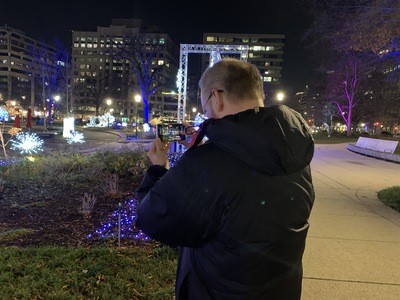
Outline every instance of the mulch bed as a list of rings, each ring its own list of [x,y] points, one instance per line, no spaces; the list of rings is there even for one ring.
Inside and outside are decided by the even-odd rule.
[[[6,185],[4,191],[1,195],[0,204],[0,246],[18,246],[22,247],[33,246],[55,245],[60,246],[91,246],[105,243],[100,239],[87,239],[88,235],[93,233],[101,224],[107,220],[118,207],[118,199],[107,197],[99,198],[94,207],[92,212],[89,217],[85,217],[80,211],[82,191],[66,190],[58,187],[46,188],[45,189],[35,186],[25,186],[21,188]],[[33,232],[8,239],[1,236],[1,232],[19,229],[29,229]],[[137,244],[137,241],[122,241],[128,245]],[[129,197],[125,197],[122,201],[126,200]],[[108,244],[114,241],[108,240]]]

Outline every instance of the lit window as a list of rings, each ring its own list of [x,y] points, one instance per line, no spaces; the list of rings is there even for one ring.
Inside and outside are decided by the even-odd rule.
[[[265,47],[263,46],[254,46],[252,47],[254,51],[265,51]]]
[[[266,82],[272,82],[272,77],[263,77],[263,81]]]

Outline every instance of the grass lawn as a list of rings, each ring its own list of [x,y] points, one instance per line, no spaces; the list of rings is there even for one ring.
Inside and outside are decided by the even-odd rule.
[[[152,249],[138,248],[128,249],[96,248],[87,249],[83,248],[42,247],[31,247],[29,248],[0,248],[0,280],[1,284],[0,293],[0,299],[55,299],[59,300],[76,299],[92,299],[113,300],[138,299],[171,300],[174,296],[175,271],[177,262],[177,256],[176,251],[168,247],[163,247]]]

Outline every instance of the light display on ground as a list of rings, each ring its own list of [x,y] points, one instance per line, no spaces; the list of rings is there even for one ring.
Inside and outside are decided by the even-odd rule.
[[[131,199],[131,200],[119,205],[118,209],[114,211],[105,223],[102,223],[101,227],[97,229],[94,233],[87,236],[88,239],[97,238],[107,238],[130,239],[138,240],[148,242],[152,241],[150,237],[145,234],[139,229],[135,225],[137,214],[137,207],[139,202],[135,199]]]
[[[21,154],[31,154],[36,153],[40,151],[43,151],[42,144],[43,146],[43,140],[38,137],[35,133],[23,132],[19,132],[11,142],[12,144],[11,149],[15,150],[19,150]]]
[[[135,225],[137,214],[137,208],[139,201],[135,199],[132,199],[122,204],[120,203],[119,207],[112,214],[94,233],[87,236],[88,239],[92,239],[101,238],[101,239],[114,238],[119,240],[122,239],[129,239],[138,240],[146,242],[152,241],[153,240],[139,229]],[[174,155],[168,155],[170,164],[171,168],[177,160],[181,157],[182,153],[177,153]]]
[[[145,132],[149,132],[151,129],[150,125],[148,123],[144,123],[146,124],[143,124],[143,131]]]
[[[84,143],[84,135],[81,133],[75,131],[71,133],[67,139],[68,144],[79,143]]]
[[[102,116],[100,116],[90,117],[89,123],[86,125],[89,127],[107,127],[111,125],[115,122],[115,117],[111,114],[108,112],[107,112]]]

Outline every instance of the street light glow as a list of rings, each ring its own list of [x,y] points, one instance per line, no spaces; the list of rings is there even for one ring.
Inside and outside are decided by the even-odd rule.
[[[283,101],[284,97],[285,97],[284,93],[280,92],[278,93],[277,94],[277,100],[279,101]]]
[[[111,109],[109,109],[109,111],[107,115],[107,127],[109,130],[110,125],[109,127],[110,121],[110,117]],[[112,103],[112,100],[111,99],[107,99],[106,102],[109,107]]]

